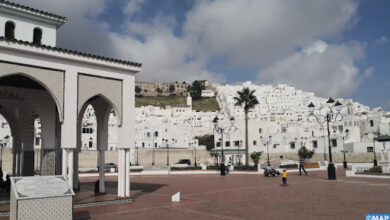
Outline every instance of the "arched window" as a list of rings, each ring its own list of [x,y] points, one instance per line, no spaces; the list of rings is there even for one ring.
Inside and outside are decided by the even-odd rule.
[[[33,43],[36,44],[40,45],[41,44],[42,34],[42,30],[39,28],[34,28],[33,35]]]
[[[14,35],[15,25],[13,22],[9,21],[7,23],[6,21],[5,28],[5,36],[6,40],[13,40],[15,39]]]

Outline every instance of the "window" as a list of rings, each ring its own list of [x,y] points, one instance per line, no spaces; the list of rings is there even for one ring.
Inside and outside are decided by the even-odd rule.
[[[373,127],[374,125],[374,121],[372,120],[370,120],[370,126]]]
[[[234,141],[234,145],[237,147],[239,147],[240,146],[240,142],[238,141]]]
[[[259,133],[262,133],[262,129],[260,127],[259,129]]]
[[[218,141],[216,144],[217,147],[220,147],[221,145],[220,141],[219,143]]]
[[[291,142],[290,144],[290,148],[293,149],[295,149],[295,142]]]
[[[256,146],[257,144],[257,142],[255,141],[253,141],[253,145]]]
[[[13,22],[9,21],[7,23],[6,21],[5,30],[5,36],[6,40],[13,40],[15,39],[14,35],[15,25]]]
[[[226,141],[225,144],[226,147],[230,147],[230,141]]]
[[[333,139],[331,140],[332,144],[333,147],[337,147],[337,139]]]
[[[280,159],[283,159],[285,157],[282,155],[280,155]]]
[[[145,143],[143,141],[142,143],[142,147],[144,148],[145,147]]]
[[[155,148],[157,148],[157,143],[155,143]]]
[[[39,28],[34,28],[33,33],[33,43],[36,44],[40,45],[41,44],[42,34],[42,30]]]
[[[373,147],[367,147],[367,152],[373,152]]]
[[[313,140],[312,144],[313,142],[313,148],[317,148],[318,147],[318,143],[317,140]]]
[[[273,147],[275,150],[279,144],[274,144]]]
[[[92,148],[93,147],[93,143],[91,139],[89,142],[89,148]]]
[[[147,132],[147,138],[150,138],[150,132]]]
[[[155,132],[154,135],[156,137],[158,137],[159,133],[157,132]]]
[[[36,137],[35,140],[35,145],[39,145],[40,141],[40,138]]]

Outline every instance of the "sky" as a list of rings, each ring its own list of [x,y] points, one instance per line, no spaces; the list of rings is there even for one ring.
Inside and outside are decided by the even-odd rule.
[[[237,84],[250,80],[257,84],[287,84],[322,97],[351,98],[370,107],[381,107],[390,112],[390,24],[390,1],[384,0],[241,0],[69,0],[11,0],[15,2],[65,16],[69,20],[57,32],[57,46],[117,58],[139,62],[143,64],[141,73],[137,74],[137,80],[144,81],[160,80],[165,81],[182,81],[191,82],[197,79],[203,79],[222,84]]]

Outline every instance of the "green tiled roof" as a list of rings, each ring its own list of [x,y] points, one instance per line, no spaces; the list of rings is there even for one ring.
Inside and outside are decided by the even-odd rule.
[[[8,40],[4,38],[6,37],[0,37],[0,42],[3,41],[10,42],[23,45],[40,48],[48,50],[62,52],[64,53],[76,55],[84,57],[93,58],[99,60],[126,65],[138,67],[142,67],[142,63],[135,62],[122,60],[107,57],[91,54],[86,53],[72,50],[55,47],[44,45],[35,44],[31,42],[19,40],[13,39],[15,40]]]

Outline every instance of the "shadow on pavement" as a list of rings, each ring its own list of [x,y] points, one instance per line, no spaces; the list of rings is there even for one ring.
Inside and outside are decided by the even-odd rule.
[[[133,191],[138,191],[131,197],[134,199],[138,198],[143,195],[146,194],[151,193],[157,190],[162,187],[166,186],[168,185],[162,184],[155,184],[147,183],[131,182],[130,190]]]
[[[74,211],[73,215],[73,219],[76,220],[76,219],[78,220],[82,220],[91,219],[90,213],[87,211]]]

